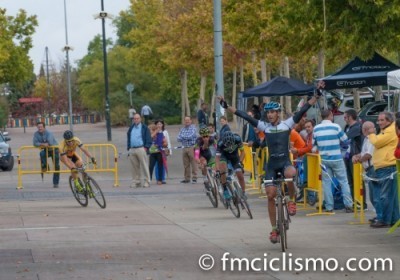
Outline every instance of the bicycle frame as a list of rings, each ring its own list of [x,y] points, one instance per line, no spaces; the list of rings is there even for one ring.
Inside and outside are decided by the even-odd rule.
[[[288,214],[287,203],[287,199],[284,193],[284,189],[287,182],[293,182],[293,178],[285,178],[281,176],[278,179],[264,180],[264,185],[275,185],[277,188],[277,193],[274,199],[275,203],[276,213],[276,227],[279,233],[282,252],[285,252],[287,248],[287,235],[286,231],[289,229],[289,223],[291,222],[290,217]]]

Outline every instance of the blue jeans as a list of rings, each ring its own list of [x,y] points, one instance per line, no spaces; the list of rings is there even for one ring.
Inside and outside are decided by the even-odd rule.
[[[392,224],[396,223],[400,216],[399,213],[398,188],[397,183],[397,174],[394,174],[393,176],[383,180],[380,178],[385,178],[389,176],[394,172],[396,172],[396,166],[390,166],[388,167],[380,168],[375,171],[377,177],[380,181],[373,183],[374,187],[374,200],[377,205],[379,212],[379,214],[377,209],[377,219],[382,222],[386,224]]]
[[[347,178],[346,168],[343,160],[338,160],[336,161],[322,161],[322,163],[326,168],[326,172],[322,170],[322,181],[324,194],[325,206],[326,210],[333,210],[334,206],[334,202],[333,198],[332,189],[331,187],[332,183],[331,179],[334,175],[340,184],[342,192],[344,205],[351,208],[353,207],[353,203]]]
[[[40,152],[41,166],[42,169],[47,169],[47,157],[48,157],[52,158],[55,169],[55,171],[59,171],[60,169],[59,151],[60,150],[56,148],[54,151],[51,149],[49,149],[46,157],[46,149],[42,149]],[[53,174],[53,183],[54,185],[58,185],[59,184],[60,174],[61,173],[57,172]]]
[[[365,188],[368,187],[368,193],[370,201],[372,205],[375,209],[376,211],[376,207],[374,199],[374,190],[373,181],[367,181],[369,182],[364,181],[364,195],[366,195],[366,191]],[[373,166],[371,166],[366,173],[366,175],[370,178],[376,178],[375,170]]]

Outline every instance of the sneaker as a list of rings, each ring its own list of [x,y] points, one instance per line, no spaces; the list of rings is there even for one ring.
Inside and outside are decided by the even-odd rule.
[[[374,228],[387,228],[391,227],[390,225],[383,222],[377,220],[376,222],[370,224],[371,227]]]
[[[74,183],[76,189],[78,193],[83,193],[83,188],[78,180],[75,180]]]
[[[196,184],[197,183],[197,179],[193,179],[192,182],[192,184]]]
[[[54,184],[53,186],[54,188],[58,188],[60,186],[58,184]]]
[[[329,213],[333,213],[333,212],[332,208],[331,210],[326,209],[322,212]]]
[[[352,207],[347,207],[346,205],[345,209],[345,213],[353,213],[354,211]]]
[[[372,218],[368,220],[370,223],[374,223],[377,222],[377,217],[373,217],[375,218]]]
[[[139,183],[132,183],[130,186],[130,188],[140,188],[141,186],[141,184]]]
[[[288,209],[288,213],[290,216],[294,216],[296,214],[297,206],[296,208],[296,203],[292,201],[290,201],[287,203]]]
[[[227,200],[231,199],[232,196],[231,195],[229,191],[228,190],[224,190],[223,195],[224,195],[224,199]]]
[[[184,180],[180,181],[180,183],[189,183],[191,181],[187,180]]]
[[[271,234],[270,232],[270,236],[269,238],[271,242],[271,243],[275,244],[277,243],[279,238],[279,234],[278,234],[277,230],[272,230]]]

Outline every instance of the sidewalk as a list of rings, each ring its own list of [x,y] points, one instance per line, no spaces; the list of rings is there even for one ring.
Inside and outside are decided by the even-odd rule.
[[[270,228],[267,219],[266,201],[253,194],[249,199],[255,220],[250,220],[244,212],[238,220],[229,211],[221,208],[213,209],[204,192],[202,184],[180,184],[183,175],[180,150],[174,150],[169,162],[170,175],[166,185],[154,185],[146,189],[131,189],[129,165],[125,155],[119,159],[121,185],[117,188],[112,187],[113,180],[109,174],[93,174],[105,193],[107,208],[102,210],[91,199],[87,208],[80,207],[73,197],[67,182],[67,175],[62,175],[59,189],[52,189],[51,176],[46,175],[43,183],[39,175],[24,175],[24,190],[16,190],[16,168],[11,172],[0,172],[0,279],[37,279],[41,280],[90,279],[124,280],[139,279],[149,280],[156,279],[303,279],[398,279],[400,258],[400,229],[389,236],[386,229],[372,229],[367,225],[348,225],[354,221],[353,215],[339,212],[332,216],[305,217],[306,211],[301,211],[294,217],[288,235],[288,248],[286,271],[244,272],[234,272],[222,271],[221,257],[228,251],[227,257],[250,258],[259,258],[258,267],[273,258],[280,258],[279,267],[283,260],[279,244],[273,245],[268,240]],[[288,271],[288,263],[296,258],[336,258],[343,267],[348,258],[392,258],[394,272],[353,272],[349,271],[325,272]],[[75,126],[75,132],[84,143],[97,143],[106,142],[105,124]],[[25,133],[21,130],[9,129],[13,151],[22,145],[30,145],[35,127]],[[112,129],[113,142],[120,151],[125,151],[127,128]],[[215,258],[215,267],[207,272],[199,269],[199,258],[204,254],[209,254]],[[174,144],[180,126],[167,127]],[[48,127],[60,140],[65,127]],[[370,211],[366,213],[370,217],[374,214]],[[204,260],[206,265],[210,264],[210,260]]]

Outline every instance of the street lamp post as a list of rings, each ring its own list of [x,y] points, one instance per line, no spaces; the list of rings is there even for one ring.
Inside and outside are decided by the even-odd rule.
[[[106,19],[108,13],[104,12],[104,2],[105,1],[101,0],[101,11],[99,15],[102,21],[102,32],[103,54],[104,73],[105,89],[105,108],[106,120],[107,136],[107,140],[110,141],[112,140],[111,129],[110,111],[109,92],[108,74],[107,57],[106,43],[105,22],[105,17]]]
[[[67,0],[64,0],[64,8],[65,26],[65,30],[66,44],[64,48],[63,49],[66,53],[67,82],[68,90],[69,113],[69,118],[70,130],[73,131],[73,125],[72,106],[71,87],[70,69],[69,56],[69,51],[73,49],[68,44],[68,39],[67,20],[66,1]]]

